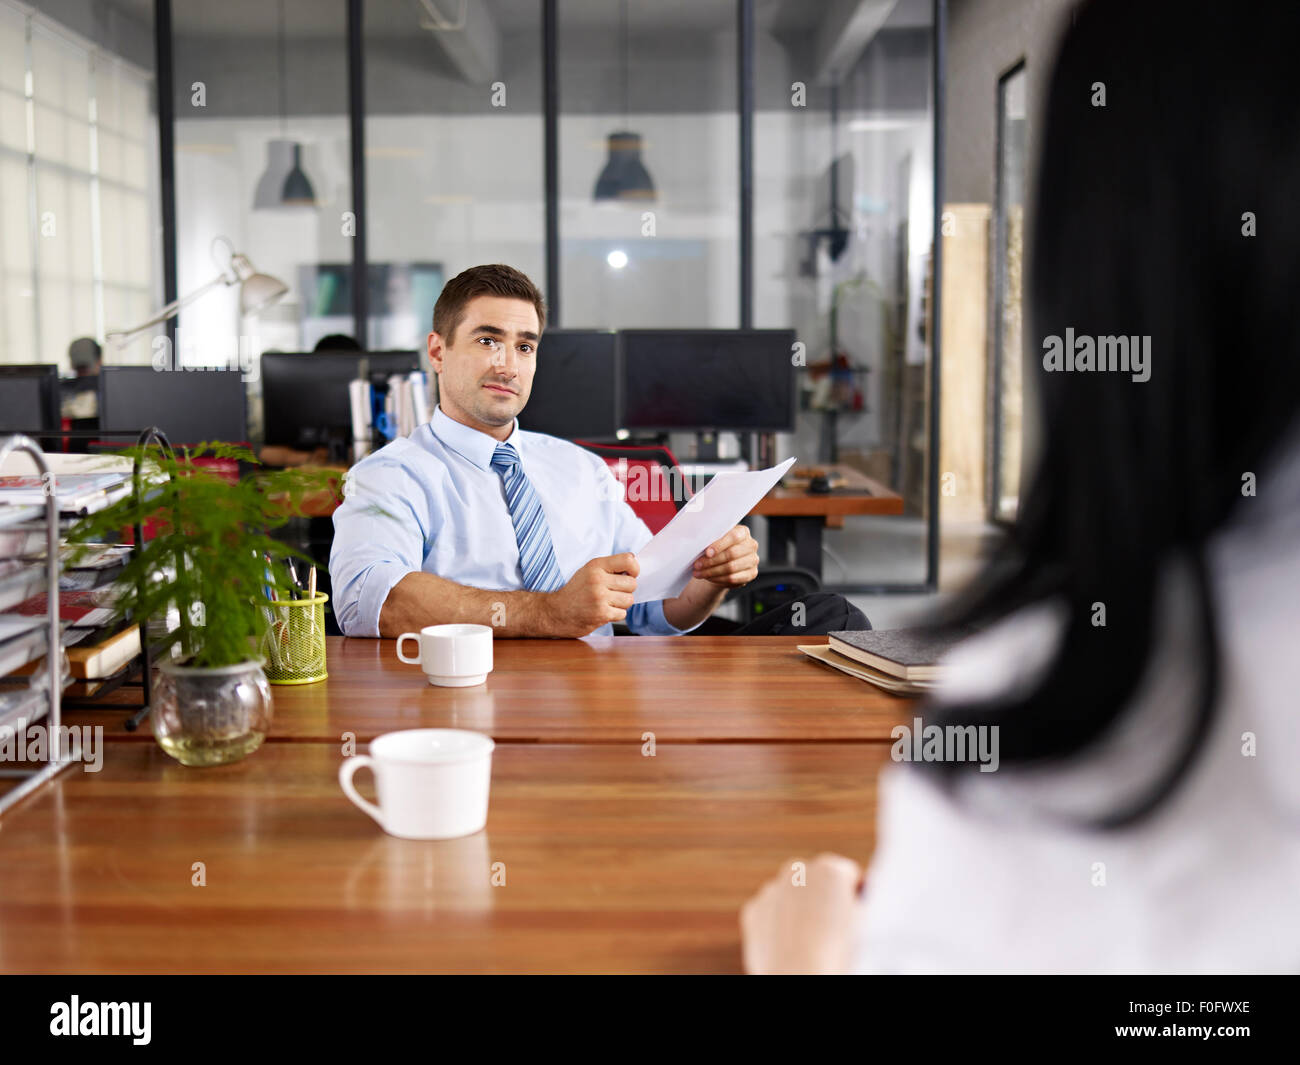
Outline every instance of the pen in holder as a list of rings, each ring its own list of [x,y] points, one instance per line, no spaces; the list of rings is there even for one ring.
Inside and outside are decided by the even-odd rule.
[[[329,595],[321,593],[294,600],[279,600],[262,604],[269,627],[259,649],[266,662],[264,670],[271,684],[307,684],[327,678],[324,607]]]

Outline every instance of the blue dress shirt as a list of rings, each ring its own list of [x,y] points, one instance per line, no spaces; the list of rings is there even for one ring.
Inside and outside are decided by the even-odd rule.
[[[430,420],[407,437],[393,441],[353,467],[345,478],[344,501],[334,513],[335,535],[329,563],[336,619],[345,635],[378,637],[380,610],[392,588],[410,572],[425,571],[465,586],[489,590],[522,590],[518,546],[500,475],[490,465],[498,440],[446,416],[438,407]],[[653,536],[626,501],[622,487],[603,459],[568,441],[520,429],[517,419],[509,437],[542,504],[558,565],[565,581],[593,558],[641,550]],[[665,620],[661,601],[634,604],[627,612],[626,625],[635,634],[679,635],[684,632]],[[604,625],[590,635],[612,635],[612,625]]]

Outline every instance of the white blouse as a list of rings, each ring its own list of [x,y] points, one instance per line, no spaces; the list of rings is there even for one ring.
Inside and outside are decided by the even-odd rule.
[[[1216,973],[1300,971],[1300,450],[1291,448],[1291,460],[1240,504],[1233,521],[1213,540],[1209,554],[1221,650],[1221,685],[1216,717],[1195,761],[1176,789],[1151,815],[1131,828],[1107,831],[1074,827],[1061,821],[1119,810],[1150,786],[1190,724],[1197,680],[1194,600],[1184,571],[1171,569],[1161,586],[1158,609],[1160,640],[1133,704],[1096,748],[1067,766],[1027,771],[1004,764],[994,773],[964,772],[951,798],[937,786],[934,773],[915,766],[892,765],[881,774],[877,845],[859,911],[853,967],[863,973]],[[1020,613],[957,648],[938,701],[990,694],[1030,681],[1048,660],[1064,621],[1062,604],[1046,604]]]

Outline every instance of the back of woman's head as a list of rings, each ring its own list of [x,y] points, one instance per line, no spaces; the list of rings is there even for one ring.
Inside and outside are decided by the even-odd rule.
[[[993,707],[952,707],[942,715],[951,721],[999,724],[1002,764],[1066,760],[1100,739],[1129,703],[1154,650],[1157,586],[1167,561],[1190,562],[1199,588],[1200,696],[1186,746],[1136,804],[1098,816],[1098,824],[1128,824],[1158,806],[1191,766],[1213,716],[1218,683],[1218,640],[1204,553],[1208,539],[1244,505],[1243,484],[1257,477],[1256,492],[1267,493],[1266,471],[1300,409],[1296,284],[1300,273],[1300,69],[1289,55],[1300,33],[1300,4],[1222,5],[1183,0],[1095,0],[1079,6],[1065,32],[1044,110],[1029,266],[1026,372],[1036,377],[1043,441],[1007,550],[958,608],[956,620],[979,624],[999,619],[1021,606],[1053,597],[1066,603],[1069,618],[1060,651],[1034,693]],[[1097,603],[1105,605],[1105,625],[1095,624]]]

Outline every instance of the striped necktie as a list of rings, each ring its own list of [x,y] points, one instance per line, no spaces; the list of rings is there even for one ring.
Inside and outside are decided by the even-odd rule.
[[[523,471],[518,454],[511,444],[497,444],[491,463],[502,479],[505,496],[515,531],[519,551],[520,569],[525,589],[547,592],[561,588],[565,583],[557,564],[547,522],[536,492]]]

